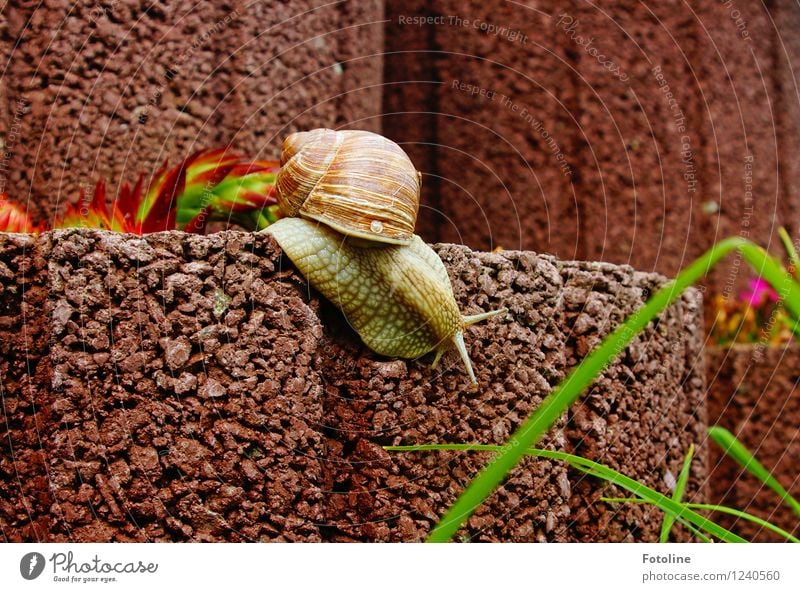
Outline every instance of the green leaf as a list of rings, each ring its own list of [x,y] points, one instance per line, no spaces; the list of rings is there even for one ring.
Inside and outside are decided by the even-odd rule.
[[[782,241],[789,260],[795,269],[795,276],[798,281],[800,281],[800,258],[788,233],[785,228],[781,227],[777,230]]]
[[[749,513],[725,506],[713,504],[692,503],[688,503],[684,506],[694,509],[708,510],[732,515],[757,524],[776,533],[794,543],[800,543],[800,539],[779,527],[759,517]],[[611,503],[634,503],[649,504],[650,502],[641,498],[611,498],[601,497],[600,500]],[[687,525],[695,534],[699,534],[694,527]]]
[[[681,502],[683,497],[690,473],[692,460],[694,452],[694,446],[692,443],[684,459],[683,465],[678,477],[672,499],[677,502]],[[670,532],[674,523],[674,518],[668,514],[665,514],[660,535],[660,543],[668,543]]]
[[[794,543],[800,543],[799,539],[790,533],[771,523],[759,517],[749,513],[725,506],[710,504],[691,503],[686,505],[691,508],[706,510],[729,514],[749,521],[755,523],[776,533]]]
[[[481,503],[486,499],[520,460],[527,449],[533,447],[558,419],[586,390],[607,365],[659,314],[678,298],[683,291],[709,272],[720,260],[734,250],[739,250],[746,261],[758,271],[759,275],[768,281],[785,301],[785,306],[795,319],[800,319],[800,287],[779,263],[758,246],[740,237],[732,237],[718,243],[682,271],[674,280],[663,287],[644,305],[615,330],[568,375],[510,437],[507,444],[467,487],[429,535],[429,542],[447,542]]]
[[[683,525],[690,530],[694,536],[695,536],[705,543],[713,543],[714,541],[689,523]]]
[[[582,457],[563,452],[537,449],[525,449],[522,454],[565,461],[578,470],[621,487],[656,506],[679,522],[693,525],[725,542],[747,542],[746,540],[677,502],[649,487],[608,467]],[[505,447],[493,445],[457,444],[394,446],[384,446],[387,451],[440,451],[444,450],[467,451],[487,451],[501,453]]]
[[[736,437],[728,430],[720,426],[712,426],[708,431],[710,437],[722,448],[724,452],[755,477],[778,494],[785,503],[793,509],[796,514],[800,517],[800,503],[789,493]]]

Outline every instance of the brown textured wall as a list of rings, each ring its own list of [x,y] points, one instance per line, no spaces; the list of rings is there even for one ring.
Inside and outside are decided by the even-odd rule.
[[[504,304],[511,312],[468,331],[467,340],[482,388],[469,390],[463,369],[452,351],[435,372],[428,361],[389,360],[365,350],[339,313],[312,293],[266,234],[227,232],[202,237],[173,232],[142,237],[89,230],[44,233],[39,239],[0,234],[4,267],[0,267],[3,405],[0,428],[0,532],[11,541],[246,540],[420,540],[485,460],[485,455],[459,454],[424,455],[386,454],[380,445],[401,443],[472,442],[500,444],[561,378],[664,278],[613,265],[565,262],[527,252],[479,253],[460,246],[438,245],[462,310],[474,312]],[[688,293],[630,346],[542,444],[597,459],[666,492],[689,443],[700,441],[705,425],[699,294]],[[639,505],[611,507],[597,500],[610,489],[555,462],[527,460],[460,534],[471,540],[562,541],[657,540],[662,514]],[[702,449],[693,468],[690,497],[705,499],[706,463]]]
[[[697,134],[704,145],[705,165],[701,172],[703,179],[702,206],[711,212],[718,207],[719,213],[700,213],[700,222],[707,228],[700,244],[687,254],[695,254],[698,248],[725,236],[740,235],[781,253],[775,232],[779,223],[793,228],[797,221],[784,215],[800,203],[796,187],[800,178],[782,177],[778,165],[787,165],[795,157],[791,152],[778,153],[777,136],[786,133],[779,118],[778,105],[788,100],[797,103],[796,89],[782,88],[779,82],[781,77],[775,57],[776,48],[782,41],[773,19],[779,20],[800,10],[796,4],[769,2],[769,12],[762,3],[735,4],[703,3],[697,5],[696,33],[690,42],[690,59],[697,81],[704,116]],[[734,260],[719,268],[715,274],[717,288],[729,295],[735,282],[741,284],[742,276],[754,275],[745,264],[737,266]],[[745,20],[741,33],[733,15]]]
[[[529,10],[511,3],[443,2],[427,3],[387,2],[391,49],[397,52],[386,59],[385,134],[413,143],[427,173],[419,231],[428,239],[467,244],[485,250],[500,245],[508,249],[530,248],[568,258],[576,256],[578,227],[570,175],[563,172],[540,131],[551,135],[559,145],[568,164],[573,160],[571,138],[568,134],[575,103],[574,83],[565,48],[556,46],[554,29],[548,28],[541,10]],[[526,36],[507,41],[480,32],[481,23],[510,26]],[[524,119],[523,108],[542,120],[541,130]],[[434,19],[430,24],[413,22],[414,17]],[[392,115],[398,112],[412,112],[405,116]]]
[[[0,455],[0,478],[3,484],[0,499],[0,531],[5,542],[10,539],[35,541],[48,539],[52,523],[48,510],[52,501],[47,465],[48,457],[44,441],[45,431],[52,420],[52,396],[48,387],[51,375],[50,362],[47,356],[50,342],[50,327],[45,312],[49,290],[47,260],[50,250],[50,238],[19,234],[4,234],[0,240],[0,398],[2,402],[4,443]]]
[[[476,442],[503,445],[518,425],[590,350],[653,290],[663,283],[663,278],[608,264],[565,262],[527,252],[478,253],[453,245],[438,245],[437,250],[449,270],[462,310],[477,311],[506,305],[511,315],[469,329],[467,339],[481,388],[476,392],[466,391],[462,367],[453,355],[445,359],[445,371],[438,373],[416,363],[388,362],[335,335],[349,332],[337,314],[322,325],[332,339],[330,357],[342,361],[328,367],[325,413],[331,435],[329,449],[338,462],[331,462],[334,489],[328,506],[334,540],[421,541],[436,519],[491,456],[483,453],[385,453],[379,445]],[[652,327],[640,336],[540,443],[543,448],[569,451],[595,459],[662,491],[669,473],[674,477],[689,444],[702,441],[705,428],[701,301],[697,292],[690,292]],[[642,506],[608,505],[598,500],[606,488],[557,462],[527,459],[472,517],[458,536],[464,541],[658,541],[660,526],[658,512]],[[704,499],[705,449],[701,449],[694,468],[690,497]],[[686,533],[677,533],[677,540],[686,540]]]
[[[532,3],[438,1],[412,7],[402,2],[387,1],[391,35],[416,38],[415,47],[427,44],[429,55],[414,54],[417,64],[430,63],[424,78],[434,82],[402,84],[418,79],[418,66],[409,66],[402,57],[387,59],[385,80],[395,86],[412,88],[391,104],[394,110],[414,111],[430,103],[435,90],[435,116],[386,120],[386,133],[436,145],[430,176],[438,178],[435,217],[424,211],[421,227],[426,237],[464,243],[484,250],[497,245],[628,264],[672,275],[722,236],[741,234],[777,250],[774,231],[779,223],[798,233],[797,216],[800,210],[799,172],[795,159],[800,118],[800,94],[792,68],[800,62],[791,24],[800,18],[800,7],[788,0],[754,3],[613,1],[600,4],[577,1]],[[741,267],[729,262],[712,275],[712,286],[725,291],[741,280]],[[492,98],[452,88],[454,78],[495,94]],[[511,105],[529,108],[542,127],[524,121]],[[440,19],[421,26],[399,24],[411,15]],[[554,139],[571,169],[567,176],[560,172]],[[483,24],[511,31],[481,31]],[[428,103],[420,102],[426,88]]]
[[[800,153],[800,135],[796,132],[800,124],[800,92],[794,66],[800,64],[800,39],[796,33],[800,28],[800,11],[792,0],[777,0],[778,12],[775,21],[779,37],[774,46],[775,62],[779,92],[774,108],[778,124],[777,131],[779,162],[779,172],[781,181],[779,201],[780,217],[794,237],[800,236],[800,199],[796,198],[800,190],[800,160],[792,156]]]
[[[385,68],[383,80],[383,132],[406,150],[417,169],[423,174],[421,204],[421,213],[418,219],[417,233],[431,240],[437,239],[439,235],[438,226],[444,222],[440,215],[440,184],[437,170],[436,121],[439,112],[435,62],[438,54],[434,51],[432,28],[409,26],[398,22],[398,14],[426,14],[427,1],[421,0],[412,0],[398,5],[390,2],[386,4],[385,46]]]
[[[254,157],[277,158],[281,139],[289,132],[310,127],[351,125],[380,131],[383,30],[381,1],[333,3],[318,6],[313,2],[174,2],[163,5],[126,0],[108,4],[57,2],[36,5],[12,1],[4,6],[0,29],[0,57],[4,68],[0,90],[4,99],[0,127],[7,150],[7,191],[49,221],[64,201],[77,201],[80,185],[92,185],[100,177],[107,178],[113,191],[121,179],[135,179],[141,171],[152,173],[166,157],[174,161],[199,148],[231,145]],[[18,141],[8,143],[8,133],[19,99],[24,101]]]
[[[460,242],[485,250],[497,245],[554,253],[563,258],[601,259],[672,274],[714,240],[728,234],[743,234],[768,245],[779,222],[800,233],[797,151],[800,95],[792,69],[800,57],[800,48],[791,33],[800,11],[790,0],[774,0],[765,4],[639,2],[615,0],[600,7],[582,1],[523,3],[438,1],[434,2],[352,1],[317,6],[313,3],[173,3],[158,7],[125,0],[105,5],[7,2],[0,17],[0,57],[3,67],[0,89],[0,179],[9,192],[46,219],[99,177],[109,178],[112,196],[118,182],[155,169],[166,156],[175,160],[195,148],[229,143],[253,156],[276,157],[280,139],[292,130],[325,125],[381,130],[404,145],[425,177],[420,231],[427,239]],[[680,131],[652,68],[659,67],[684,119]],[[731,289],[740,269],[729,264],[711,280],[717,288]],[[484,89],[491,97],[453,86],[454,81]],[[752,175],[753,198],[745,197],[745,175]],[[421,16],[435,20],[421,24],[409,19]]]
[[[709,390],[708,409],[710,425],[720,425],[733,433],[796,499],[800,494],[800,475],[797,470],[800,448],[800,346],[792,345],[786,348],[770,348],[758,349],[751,346],[737,346],[731,349],[710,349],[708,383]],[[800,535],[800,519],[791,508],[781,502],[779,496],[729,458],[723,456],[718,446],[710,442],[710,493],[713,502],[744,510],[771,522],[796,535]],[[781,537],[755,524],[729,516],[717,515],[718,521],[749,539],[762,542],[783,541]]]
[[[705,231],[698,214],[701,202],[699,185],[702,156],[698,126],[700,114],[699,94],[684,52],[686,40],[695,34],[691,14],[668,3],[637,3],[618,1],[606,4],[602,11],[583,2],[569,18],[556,21],[561,43],[572,43],[577,57],[577,73],[580,77],[578,115],[580,121],[578,167],[578,207],[581,220],[581,257],[626,262],[642,269],[656,269],[672,275],[702,249]],[[619,67],[619,74],[612,74],[577,41],[591,38],[599,51]],[[675,101],[671,107],[664,89],[668,87]]]

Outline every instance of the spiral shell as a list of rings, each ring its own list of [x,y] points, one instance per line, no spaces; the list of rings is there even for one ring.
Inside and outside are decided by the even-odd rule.
[[[318,221],[343,234],[377,243],[408,244],[412,241],[419,204],[421,177],[404,151],[395,143],[377,134],[365,131],[318,129],[291,134],[284,141],[281,158],[281,169],[276,178],[277,199],[282,212],[288,216],[297,216]]]

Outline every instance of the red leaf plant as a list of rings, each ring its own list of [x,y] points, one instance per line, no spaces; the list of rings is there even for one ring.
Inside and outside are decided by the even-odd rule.
[[[109,208],[106,197],[106,187],[103,179],[97,182],[90,198],[82,188],[78,203],[68,205],[63,215],[58,218],[52,228],[94,228],[139,234],[178,229],[196,233],[204,233],[209,222],[221,222],[236,224],[248,230],[260,230],[279,218],[274,184],[279,162],[272,160],[251,161],[227,149],[217,149],[196,152],[171,169],[165,162],[145,187],[143,174],[132,188],[126,181],[122,184],[118,195]],[[46,230],[45,226],[35,226],[19,206],[0,195],[0,231],[19,232],[36,232]]]

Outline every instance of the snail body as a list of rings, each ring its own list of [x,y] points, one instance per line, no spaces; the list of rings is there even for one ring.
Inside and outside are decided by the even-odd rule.
[[[289,136],[284,143],[281,169],[276,180],[277,196],[282,212],[288,216],[266,228],[308,281],[324,296],[340,309],[368,347],[382,355],[413,359],[435,350],[434,368],[446,351],[453,347],[459,351],[473,385],[477,382],[463,338],[465,327],[500,313],[506,309],[470,316],[461,316],[446,269],[438,255],[413,232],[418,208],[420,176],[400,147],[375,133],[355,131],[314,130]]]

